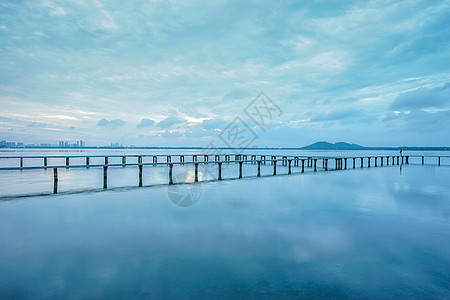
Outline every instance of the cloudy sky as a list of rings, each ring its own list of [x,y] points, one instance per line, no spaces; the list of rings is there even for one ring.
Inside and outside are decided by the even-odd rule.
[[[432,145],[450,145],[450,1],[252,1],[66,0],[1,0],[0,8],[0,138],[28,143],[83,139],[90,145],[102,145],[117,142],[142,146],[204,146],[216,138],[237,116],[257,135],[254,146],[302,146],[319,140],[352,142],[369,146]],[[283,111],[260,127],[245,114],[244,109],[263,91]]]

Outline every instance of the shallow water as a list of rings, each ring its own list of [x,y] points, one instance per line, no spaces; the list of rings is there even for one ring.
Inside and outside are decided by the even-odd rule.
[[[0,298],[140,298],[215,299],[288,298],[450,298],[450,187],[448,183],[450,167],[430,165],[405,165],[316,173],[181,185],[179,194],[194,192],[200,196],[194,206],[183,208],[175,205],[168,196],[168,186],[149,187],[127,190],[21,198],[0,203]]]

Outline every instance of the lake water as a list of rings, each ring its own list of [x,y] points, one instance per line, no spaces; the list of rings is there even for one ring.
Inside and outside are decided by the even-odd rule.
[[[4,197],[0,204],[0,299],[79,298],[253,299],[332,298],[391,298],[395,299],[416,298],[449,299],[450,293],[450,167],[444,164],[439,166],[431,160],[423,166],[417,161],[408,165],[344,170],[333,172],[308,172],[297,174],[177,185],[178,190],[165,185],[136,188],[136,167],[111,168],[111,186],[131,186],[126,189],[86,192],[101,186],[101,169],[60,170],[63,194],[16,198],[11,195],[50,191],[52,170],[16,171],[3,175],[0,188]],[[147,183],[167,180],[167,167],[148,167],[144,177]],[[187,207],[174,205],[173,194],[194,195],[196,204]],[[255,165],[244,165],[244,176],[254,174]],[[237,174],[236,164],[231,164],[227,175],[230,179]],[[352,156],[347,153],[327,153],[320,154]],[[286,167],[279,167],[279,173],[286,174]],[[271,169],[269,165],[265,167],[268,175]]]

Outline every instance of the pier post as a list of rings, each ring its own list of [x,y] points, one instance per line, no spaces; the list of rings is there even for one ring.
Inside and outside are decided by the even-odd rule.
[[[422,156],[422,166],[424,163],[424,156]]]
[[[44,160],[43,164],[44,162],[44,167],[48,166],[47,165],[47,157],[44,157],[43,161]]]
[[[180,155],[180,163],[184,164],[185,159],[183,155]]]
[[[142,156],[138,156],[138,163],[141,164],[142,164],[143,161]]]
[[[338,158],[335,158],[335,170],[338,170]],[[308,165],[309,167],[309,164]]]
[[[404,164],[404,156],[401,156],[401,164]]]
[[[409,164],[409,156],[406,156],[406,164]]]
[[[277,160],[274,160],[273,163],[273,175],[274,177],[277,173],[276,172],[276,166]]]
[[[69,157],[66,157],[66,165],[68,168],[69,164]]]
[[[252,163],[254,161],[256,161],[256,155],[251,155],[251,159]]]
[[[218,164],[218,180],[222,180],[222,164],[220,161]]]
[[[108,167],[106,166],[104,166],[103,169],[103,189],[107,189],[107,171]]]
[[[166,156],[166,162],[169,163],[171,162],[171,156]]]
[[[305,169],[305,159],[301,159],[302,163],[302,173],[304,173]]]
[[[107,165],[108,165],[108,157],[105,157],[104,160],[104,164]]]
[[[380,166],[383,166],[383,158],[381,155],[380,160]]]
[[[173,179],[172,175],[173,171],[173,165],[171,162],[169,165],[169,185],[172,185],[173,183]]]
[[[143,171],[143,165],[140,165],[138,166],[139,170],[139,187],[142,187],[143,185],[143,181],[142,179],[143,175],[142,177]]]
[[[153,164],[157,164],[157,156],[153,156],[153,160],[152,158]]]
[[[86,157],[86,165],[89,166],[90,162],[90,157]]]
[[[291,174],[291,166],[292,160],[288,160],[288,174]]]
[[[197,155],[193,155],[193,162],[197,162]]]
[[[21,156],[20,161],[20,167],[23,168],[23,159]]]
[[[239,179],[243,178],[242,177],[242,168],[243,162],[241,161],[239,161]]]
[[[389,156],[387,156],[386,159],[386,165],[389,166]]]
[[[314,159],[314,172],[318,171],[317,170],[317,159]]]
[[[195,182],[198,182],[198,163],[196,163],[194,164],[195,168]]]
[[[261,175],[261,171],[260,173],[261,167],[261,161],[257,161],[257,177],[260,177]]]
[[[126,156],[122,156],[122,166],[125,167],[126,163]]]
[[[53,193],[56,194],[58,189],[58,175],[57,168],[52,169],[54,170],[54,178]]]
[[[325,159],[325,171],[329,170],[328,169],[328,159]]]
[[[361,166],[359,167],[363,168],[363,157],[359,158],[361,159]]]
[[[371,157],[368,157],[368,166],[370,169],[371,165]]]
[[[356,158],[352,158],[353,160],[353,168],[357,167],[356,166]]]
[[[397,165],[399,165],[399,160],[400,162],[399,156],[397,156]]]
[[[344,169],[347,169],[347,158],[344,158]]]
[[[377,163],[378,157],[375,157],[375,167],[377,167]]]
[[[439,167],[441,164],[440,160],[441,162],[441,157],[439,155],[438,159],[438,163]]]

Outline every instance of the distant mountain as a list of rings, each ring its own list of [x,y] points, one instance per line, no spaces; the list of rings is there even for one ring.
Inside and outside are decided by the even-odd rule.
[[[355,144],[352,144],[344,142],[337,142],[333,144],[325,141],[320,141],[304,147],[300,149],[309,150],[363,150],[368,148],[366,147]]]

